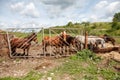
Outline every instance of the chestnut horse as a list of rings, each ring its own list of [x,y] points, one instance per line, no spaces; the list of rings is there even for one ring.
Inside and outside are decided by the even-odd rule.
[[[19,48],[23,49],[23,55],[27,55],[28,57],[30,46],[31,46],[31,42],[34,41],[36,43],[38,43],[37,36],[37,34],[35,33],[31,33],[33,34],[26,36],[28,37],[22,38],[14,38],[10,41],[12,54],[15,53],[16,53],[16,49]],[[25,53],[27,49],[27,54],[25,54]]]
[[[43,52],[44,54],[44,50],[47,51],[47,46],[55,46],[56,48],[59,47],[63,47],[63,42],[66,41],[66,32],[64,31],[62,32],[61,33],[61,34],[53,37],[49,37],[49,36],[44,37],[43,41],[42,39]]]

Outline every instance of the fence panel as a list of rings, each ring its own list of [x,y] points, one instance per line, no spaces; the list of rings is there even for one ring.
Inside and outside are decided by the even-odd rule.
[[[42,50],[40,45],[38,44],[41,43],[42,39],[41,37],[43,36],[42,28],[9,28],[11,29],[7,29],[7,33],[10,34],[14,35],[13,36],[12,40],[8,34],[8,39],[9,47],[10,57],[34,57],[39,57],[39,55],[42,51],[40,50]],[[36,45],[35,41],[31,40],[34,36],[30,36],[33,34],[31,33],[36,33],[37,35],[38,42],[37,40],[38,43]],[[27,54],[24,54],[24,52],[23,48],[24,49],[29,49],[26,47],[30,47],[27,45],[31,45],[29,51],[28,50],[29,55],[27,56],[26,56]],[[15,49],[16,45],[18,48]],[[26,53],[27,53],[27,50],[25,52]]]
[[[47,35],[50,39],[49,40],[59,35],[60,35],[61,32],[66,31],[67,35],[72,35],[70,36],[75,37],[77,35],[83,35],[83,31],[80,30],[82,29],[76,28],[50,28],[46,29],[42,28],[10,28],[9,30],[8,28],[6,33],[8,34],[7,36],[10,55],[11,57],[43,57],[50,56],[52,57],[53,55],[53,57],[57,55],[65,56],[69,56],[77,51],[77,49],[73,46],[66,46],[58,47],[51,45],[51,43],[48,45],[47,43],[47,51],[46,51],[42,42],[44,42],[41,40],[45,40],[44,39]],[[35,32],[37,35],[38,43],[36,44],[35,45],[34,41],[30,41],[30,40],[31,38],[27,40],[31,42],[30,43],[31,45],[29,50],[29,54],[28,56],[25,54],[24,53],[23,47],[24,48],[25,48],[24,45],[29,45],[26,41],[23,40],[24,39],[26,40],[28,36],[29,37],[33,33]],[[15,49],[17,50],[13,49],[16,46],[13,46],[14,43],[13,44],[11,40],[13,40],[13,37],[15,39],[19,39],[24,41],[22,42],[21,40],[20,42],[18,41],[17,45],[20,45],[16,47],[19,47]],[[9,34],[12,34],[13,35],[12,38],[9,36]],[[25,44],[21,46],[20,44]],[[14,42],[15,42],[17,41],[13,41]]]

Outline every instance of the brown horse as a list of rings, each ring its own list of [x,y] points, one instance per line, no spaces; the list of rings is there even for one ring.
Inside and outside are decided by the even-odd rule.
[[[23,49],[23,55],[27,55],[28,56],[31,43],[33,41],[37,43],[38,43],[37,36],[37,34],[36,33],[32,33],[32,34],[24,38],[14,38],[10,41],[11,45],[11,48],[12,54],[15,53],[16,53],[16,48],[20,48]],[[27,49],[27,54],[25,54],[25,53]]]
[[[110,42],[114,45],[115,45],[115,41],[116,42],[114,38],[106,34],[105,33],[102,37],[105,41],[106,43]]]
[[[43,52],[44,54],[44,50],[47,51],[47,46],[55,46],[56,48],[59,47],[63,47],[63,42],[66,41],[66,32],[64,31],[62,32],[61,33],[61,34],[53,37],[49,37],[49,36],[44,37],[43,41],[42,39]]]

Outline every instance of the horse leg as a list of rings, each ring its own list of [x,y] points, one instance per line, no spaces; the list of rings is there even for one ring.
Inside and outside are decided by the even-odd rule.
[[[29,51],[30,47],[28,47],[27,50],[27,57],[29,55]]]
[[[105,46],[105,42],[103,41],[101,41],[101,47],[104,48]]]
[[[23,49],[23,54],[22,54],[24,57],[25,53],[25,49]]]
[[[90,43],[89,45],[91,52],[93,49],[94,44]]]
[[[111,41],[111,42],[113,45],[114,46],[115,45],[115,41]]]
[[[79,41],[78,42],[77,40],[75,45],[78,51],[82,50],[83,46],[82,48],[83,44]]]
[[[12,53],[11,53],[14,57],[16,54],[16,48],[13,48],[11,49]]]
[[[47,50],[47,44],[43,44],[42,46],[43,46],[42,50],[43,48],[43,55]]]
[[[81,42],[80,46],[81,50],[85,49],[85,44],[82,44]]]
[[[96,41],[95,46],[96,47],[98,48],[98,43]]]

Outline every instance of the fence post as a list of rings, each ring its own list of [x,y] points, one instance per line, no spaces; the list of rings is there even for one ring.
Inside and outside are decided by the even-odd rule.
[[[44,47],[43,50],[44,57],[46,57],[45,50],[45,44],[41,47]],[[42,28],[42,32],[43,32],[42,38],[44,39],[44,28]]]
[[[52,47],[50,42],[50,58],[52,55],[52,49],[51,51]],[[49,28],[49,35],[51,41],[51,28]]]
[[[8,47],[9,51],[9,55],[8,55],[11,59],[12,57],[12,55],[10,54],[12,54],[10,41],[9,35],[8,31],[6,31],[7,37]]]
[[[87,47],[88,41],[88,33],[89,32],[85,31],[85,49],[89,48]]]

